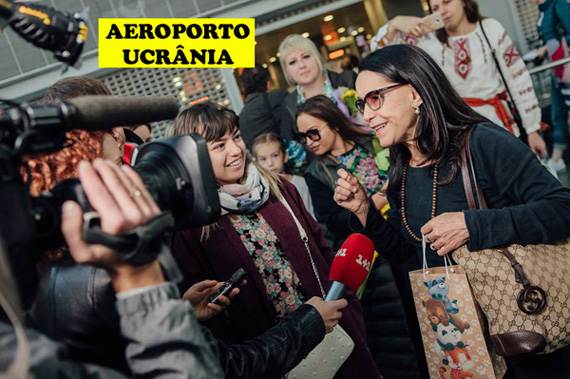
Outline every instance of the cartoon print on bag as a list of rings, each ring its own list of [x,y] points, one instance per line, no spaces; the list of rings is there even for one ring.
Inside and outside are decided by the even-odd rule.
[[[426,308],[427,315],[433,331],[436,332],[437,330],[437,325],[441,323],[445,326],[447,326],[451,323],[456,326],[458,330],[462,333],[471,326],[468,322],[464,322],[457,316],[453,314],[449,314],[446,309],[446,301],[444,300],[442,301],[431,298],[426,301],[422,301],[422,305]]]
[[[428,288],[428,293],[433,299],[445,301],[446,309],[447,313],[456,314],[459,310],[457,303],[457,300],[450,301],[447,296],[449,292],[449,285],[445,281],[445,276],[441,277],[432,279],[429,281],[424,281],[424,285]]]
[[[437,328],[437,341],[436,343],[442,357],[442,363],[451,367],[450,376],[451,379],[460,379],[474,377],[473,373],[467,371],[474,368],[475,364],[470,355],[467,349],[467,345],[464,344],[462,340],[462,333],[451,323],[447,326],[440,323]],[[445,367],[440,367],[439,372],[441,379],[445,378],[444,374],[446,371]]]

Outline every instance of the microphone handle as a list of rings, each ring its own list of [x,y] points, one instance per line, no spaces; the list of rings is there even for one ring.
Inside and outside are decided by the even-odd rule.
[[[335,281],[333,281],[330,289],[325,299],[325,301],[332,301],[337,300],[343,297],[345,293],[347,288],[343,283]]]

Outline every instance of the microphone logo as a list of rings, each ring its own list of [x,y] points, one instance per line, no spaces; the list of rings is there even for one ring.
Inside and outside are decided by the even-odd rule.
[[[356,263],[363,267],[368,272],[370,271],[371,267],[371,263],[369,260],[365,259],[363,259],[363,257],[360,253],[356,262]]]
[[[340,248],[335,255],[335,257],[346,257],[346,255],[347,249],[345,248]]]

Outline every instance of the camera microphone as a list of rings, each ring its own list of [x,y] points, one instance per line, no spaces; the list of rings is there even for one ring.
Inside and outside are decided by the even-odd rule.
[[[133,97],[111,96],[98,95],[100,96],[84,96],[71,99],[67,101],[74,109],[70,115],[67,127],[71,129],[95,130],[102,129],[107,129],[112,127],[133,125],[176,118],[179,110],[179,105],[176,99],[171,97]]]
[[[25,103],[0,113],[0,138],[1,142],[13,147],[14,151],[22,155],[29,154],[47,153],[61,149],[66,142],[65,131],[74,129],[91,130],[103,130],[121,126],[127,126],[175,118],[179,109],[177,100],[170,97],[132,97],[100,95],[96,96],[85,96],[47,104],[33,104]]]
[[[327,301],[332,301],[337,300],[343,297],[347,289],[357,291],[367,277],[372,265],[374,250],[374,244],[370,239],[361,234],[353,233],[346,240],[337,252],[331,266],[329,278],[332,283],[331,287],[325,299]]]

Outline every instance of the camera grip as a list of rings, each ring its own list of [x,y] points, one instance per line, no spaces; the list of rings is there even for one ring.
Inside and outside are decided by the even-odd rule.
[[[118,252],[124,261],[133,265],[140,265],[148,263],[156,259],[159,252],[160,252],[161,238],[166,232],[171,231],[174,225],[174,218],[170,212],[163,212],[145,224],[138,227],[131,232],[119,235],[112,235],[105,232],[101,229],[99,215],[95,212],[88,212],[84,214],[83,238],[87,243],[104,245]]]

